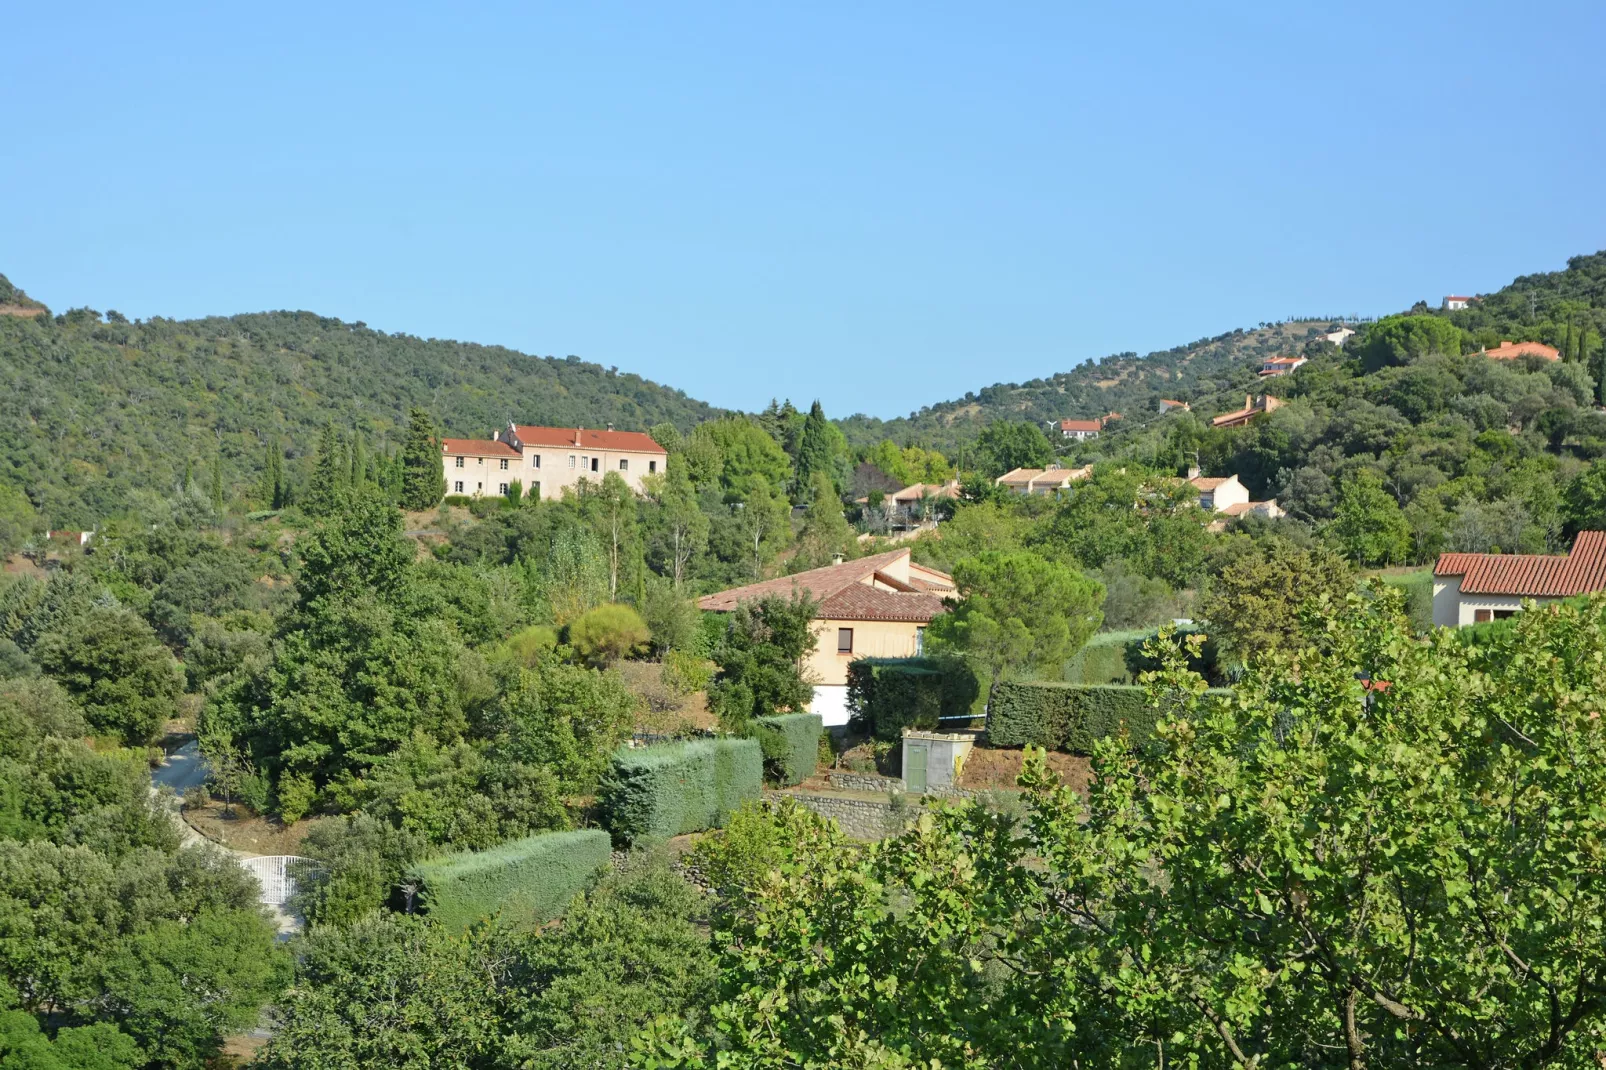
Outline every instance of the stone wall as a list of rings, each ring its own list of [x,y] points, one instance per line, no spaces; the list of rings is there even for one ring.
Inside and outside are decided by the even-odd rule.
[[[920,810],[919,804],[913,802],[899,805],[886,801],[788,791],[782,793],[819,815],[836,820],[844,833],[857,839],[880,840],[897,834],[914,821]]]
[[[888,777],[875,774],[833,770],[827,775],[830,786],[836,790],[880,792],[904,791],[904,784],[901,778]]]

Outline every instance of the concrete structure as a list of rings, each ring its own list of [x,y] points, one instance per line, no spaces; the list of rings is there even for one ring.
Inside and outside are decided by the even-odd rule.
[[[576,428],[556,428],[509,424],[508,428],[487,439],[442,439],[443,467],[447,495],[477,496],[506,494],[510,484],[517,480],[529,496],[553,498],[585,479],[599,484],[607,472],[617,472],[636,493],[643,492],[642,478],[665,471],[667,452],[644,433]]]
[[[909,657],[923,653],[925,625],[946,609],[943,598],[956,590],[950,575],[912,562],[909,549],[905,548],[720,592],[698,600],[703,611],[730,612],[743,602],[773,596],[788,598],[801,591],[819,603],[814,630],[819,644],[804,666],[805,675],[815,686],[808,712],[820,715],[828,727],[847,723],[847,665],[859,657]]]
[[[902,742],[902,769],[905,788],[912,793],[942,793],[957,788],[965,759],[974,745],[975,735],[971,733],[941,733],[905,729]]]
[[[1270,395],[1262,395],[1257,398],[1246,395],[1244,408],[1215,417],[1212,421],[1212,426],[1226,428],[1244,426],[1260,415],[1273,411],[1282,404],[1280,400]]]
[[[1308,362],[1307,358],[1294,356],[1274,356],[1264,361],[1259,371],[1259,375],[1263,378],[1280,376],[1289,374]]]
[[[1062,438],[1079,441],[1097,438],[1103,427],[1103,421],[1098,419],[1090,420],[1083,420],[1061,419],[1056,425],[1059,433]]]
[[[1512,360],[1522,357],[1530,356],[1549,361],[1557,361],[1561,359],[1559,349],[1537,342],[1515,342],[1503,341],[1501,345],[1493,349],[1483,349],[1483,355],[1496,360]]]
[[[1342,327],[1323,333],[1320,337],[1336,346],[1341,346],[1351,337],[1358,333],[1353,329],[1346,327]]]
[[[1158,407],[1158,411],[1162,414],[1169,413],[1175,411],[1191,411],[1191,407],[1188,402],[1166,399],[1160,399]]]
[[[1434,569],[1433,598],[1434,624],[1447,627],[1458,627],[1509,617],[1520,611],[1526,599],[1541,603],[1606,590],[1606,531],[1580,531],[1568,556],[1471,553],[1441,553]]]
[[[1453,311],[1465,309],[1469,307],[1474,298],[1470,296],[1447,295],[1443,299],[1441,307],[1443,311]]]
[[[1047,469],[1021,468],[1015,469],[996,479],[995,483],[1013,493],[1025,495],[1046,495],[1069,489],[1072,482],[1090,477],[1091,465],[1075,469],[1066,469],[1054,466]]]
[[[1252,513],[1274,518],[1286,515],[1275,500],[1251,501],[1247,490],[1235,474],[1225,477],[1202,477],[1197,468],[1190,468],[1188,480],[1199,492],[1199,507],[1220,515],[1220,519],[1214,520],[1209,525],[1211,530],[1223,530],[1230,519]]]

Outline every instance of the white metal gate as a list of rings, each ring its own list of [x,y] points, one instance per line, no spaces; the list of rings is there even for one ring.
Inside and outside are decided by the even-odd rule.
[[[276,856],[261,856],[241,859],[240,864],[256,878],[261,888],[261,903],[276,911],[283,911],[295,890],[295,882],[292,863],[307,861],[299,856],[280,855]]]

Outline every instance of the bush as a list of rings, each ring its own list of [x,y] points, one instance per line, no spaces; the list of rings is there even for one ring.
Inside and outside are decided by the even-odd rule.
[[[1194,655],[1187,648],[1185,640],[1194,630],[1177,630],[1168,642],[1182,651],[1189,670],[1215,684],[1222,682],[1224,678],[1220,660],[1220,647],[1213,636],[1207,634],[1198,654]],[[1158,634],[1152,630],[1128,641],[1125,647],[1125,663],[1129,680],[1116,682],[1138,683],[1142,673],[1149,671],[1157,671],[1162,667],[1160,661],[1147,653],[1145,648]],[[1088,684],[1096,681],[1081,681]]]
[[[606,665],[614,661],[645,649],[649,641],[650,634],[646,623],[635,610],[625,604],[609,603],[588,610],[569,625],[569,643],[582,658],[595,665]]]
[[[408,875],[417,883],[416,905],[447,928],[459,932],[476,922],[494,917],[501,923],[521,927],[539,925],[559,915],[575,896],[584,891],[611,859],[611,843],[607,834],[598,829],[537,834],[483,851],[455,854],[415,865]]]
[[[1127,647],[1134,641],[1140,642],[1154,634],[1153,628],[1097,633],[1074,655],[1065,664],[1064,679],[1068,682],[1082,684],[1130,684],[1135,682],[1127,663]]]
[[[442,502],[442,506],[460,507],[467,508],[473,505],[474,500],[472,497],[464,495],[447,495]]]
[[[722,826],[728,816],[745,800],[760,797],[762,786],[762,751],[758,740],[723,738],[617,751],[599,792],[603,819],[616,838],[626,842],[647,838],[663,838]]]
[[[1124,723],[1134,748],[1140,747],[1152,737],[1155,727],[1168,716],[1169,701],[1157,708],[1149,705],[1145,688],[1127,685],[1092,685],[1041,683],[1000,684],[994,691],[987,731],[988,745],[1000,747],[1040,746],[1090,756],[1097,741],[1118,735]]]
[[[665,652],[660,670],[660,680],[664,686],[679,696],[686,696],[707,688],[712,680],[715,667],[709,660],[681,650],[671,649]]]
[[[886,742],[899,739],[905,727],[936,729],[940,717],[967,717],[980,693],[980,685],[972,669],[959,659],[931,657],[895,659],[865,658],[852,661],[848,667],[848,705],[852,713],[852,726]]]
[[[1397,588],[1404,594],[1407,614],[1410,620],[1413,633],[1420,635],[1431,631],[1434,627],[1432,602],[1433,588],[1433,576],[1430,569],[1395,577],[1385,577],[1384,582],[1390,586]]]
[[[797,713],[758,719],[756,723],[767,773],[774,782],[788,786],[800,783],[815,771],[818,760],[824,721],[819,715]]]
[[[278,810],[280,818],[287,824],[292,824],[310,812],[316,797],[316,788],[312,779],[304,774],[287,773],[280,776],[278,786]]]

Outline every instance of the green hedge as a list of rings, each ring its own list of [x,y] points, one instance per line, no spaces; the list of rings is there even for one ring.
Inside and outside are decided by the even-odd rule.
[[[1118,735],[1124,722],[1134,746],[1141,746],[1152,737],[1155,727],[1169,716],[1168,709],[1149,706],[1145,688],[1128,685],[1086,685],[1055,683],[1016,683],[998,685],[993,694],[987,732],[988,745],[1003,747],[1021,747],[1029,744],[1089,756],[1100,739]]]
[[[518,926],[538,925],[558,916],[575,896],[586,889],[601,869],[610,863],[612,844],[607,832],[597,829],[536,834],[482,851],[458,853],[418,864],[408,874],[418,885],[417,906],[450,929],[461,930],[478,921],[499,915],[502,922]]]
[[[963,662],[952,658],[923,657],[898,659],[861,658],[848,665],[848,703],[853,727],[878,739],[896,742],[906,727],[936,729],[939,717],[963,717],[969,715],[981,691],[975,673]]]
[[[641,748],[622,748],[616,752],[601,786],[600,801],[604,821],[617,840],[631,842],[645,838],[663,838],[722,826],[729,814],[747,800],[761,796],[763,765],[761,745],[756,739],[725,739],[694,741]]]
[[[1406,608],[1413,630],[1418,634],[1425,634],[1434,628],[1432,603],[1433,577],[1431,570],[1422,570],[1418,572],[1397,576],[1384,577],[1385,583],[1401,590],[1405,596]]]
[[[815,771],[819,756],[819,743],[823,730],[823,720],[818,714],[795,713],[757,719],[758,733],[766,768],[779,774],[774,779],[786,786],[799,784]]]
[[[1129,684],[1135,682],[1127,664],[1128,645],[1135,641],[1140,643],[1155,633],[1151,628],[1100,633],[1095,635],[1075,654],[1066,663],[1064,678],[1067,682],[1083,684]]]

